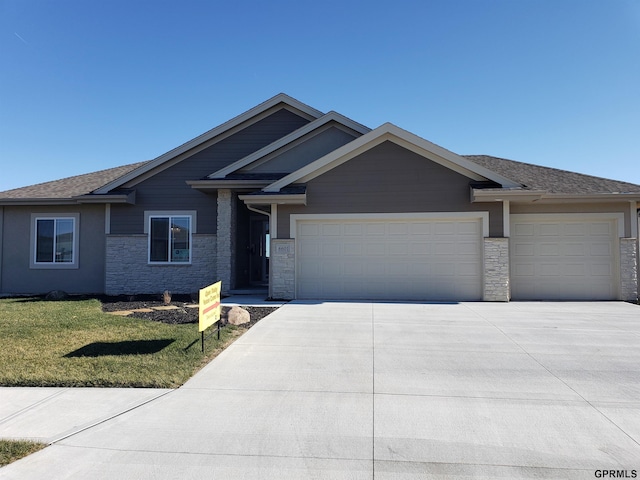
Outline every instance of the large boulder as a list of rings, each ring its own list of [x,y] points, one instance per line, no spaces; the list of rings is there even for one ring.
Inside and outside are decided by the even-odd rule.
[[[227,323],[234,325],[240,325],[245,324],[250,322],[250,315],[248,311],[238,306],[234,306],[229,310],[228,314]]]

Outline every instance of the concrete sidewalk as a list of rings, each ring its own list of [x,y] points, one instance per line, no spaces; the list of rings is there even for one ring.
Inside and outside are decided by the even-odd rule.
[[[490,303],[424,304],[291,302],[260,322],[179,389],[62,440],[41,451],[0,470],[0,479],[62,478],[69,479],[153,478],[380,479],[439,478],[595,478],[596,470],[640,470],[640,307],[620,302],[568,303]]]
[[[32,440],[47,443],[54,443],[73,434],[117,416],[164,395],[173,390],[167,389],[111,388],[16,388],[0,387],[0,438]],[[266,301],[263,295],[237,295],[224,298],[221,303],[225,306],[262,306],[279,307],[287,302]]]
[[[0,387],[0,438],[11,439],[31,440],[47,443],[54,443],[74,434],[136,408],[173,391],[168,389],[99,388],[24,388]]]

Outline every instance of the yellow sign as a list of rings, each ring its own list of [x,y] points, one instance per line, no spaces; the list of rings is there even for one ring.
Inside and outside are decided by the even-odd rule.
[[[220,297],[221,287],[221,282],[218,282],[199,290],[199,332],[202,332],[215,323],[220,319],[221,311]]]

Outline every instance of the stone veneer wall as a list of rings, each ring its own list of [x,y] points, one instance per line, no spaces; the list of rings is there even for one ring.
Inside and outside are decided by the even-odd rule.
[[[168,265],[148,265],[148,235],[108,235],[106,239],[106,270],[105,291],[106,295],[133,294],[154,294],[168,290],[173,293],[192,293],[218,280],[216,273],[216,235],[193,234],[192,239],[192,263],[187,265],[176,264]]]
[[[270,267],[270,297],[276,299],[289,300],[295,298],[295,239],[273,239],[271,242]]]
[[[222,283],[222,294],[228,295],[230,289],[234,288],[235,280],[235,246],[236,204],[235,195],[228,189],[219,189],[217,199],[217,258],[218,276]]]
[[[483,301],[495,301],[508,302],[510,299],[510,276],[509,253],[509,238],[484,238],[484,290]]]
[[[627,301],[637,301],[638,297],[638,258],[637,239],[633,238],[620,238],[620,300]]]

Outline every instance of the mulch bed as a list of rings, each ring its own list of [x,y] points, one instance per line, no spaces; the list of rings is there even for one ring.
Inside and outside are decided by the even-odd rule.
[[[198,323],[199,309],[186,306],[196,304],[189,295],[173,295],[169,304],[178,308],[167,310],[155,310],[151,312],[134,312],[127,317],[141,318],[154,321],[171,324]],[[156,295],[137,295],[129,297],[123,296],[104,297],[100,298],[103,312],[130,311],[140,309],[148,309],[154,307],[162,307],[167,305]],[[250,313],[251,322],[239,326],[248,329],[260,320],[277,309],[278,307],[262,306],[258,307],[250,306],[241,306]],[[221,324],[226,324],[226,316],[231,307],[222,306]]]

